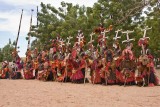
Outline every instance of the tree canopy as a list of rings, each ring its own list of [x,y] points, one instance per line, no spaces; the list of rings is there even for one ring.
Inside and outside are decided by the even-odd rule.
[[[10,42],[12,41],[9,39],[9,41],[7,45],[6,45],[2,48],[0,48],[0,62],[7,60],[8,61],[12,61],[12,54],[11,53],[13,52],[14,48],[14,44]]]
[[[92,6],[94,7],[88,7],[84,6],[74,5],[71,3],[61,2],[61,7],[57,8],[56,8],[50,4],[44,4],[42,1],[41,6],[41,10],[38,14],[38,19],[39,25],[32,26],[32,31],[30,32],[32,36],[37,38],[36,40],[32,42],[32,48],[36,47],[40,49],[40,50],[45,46],[49,45],[49,41],[54,38],[55,38],[59,35],[64,39],[68,37],[68,36],[72,36],[75,38],[76,35],[78,30],[81,29],[83,32],[85,36],[86,41],[90,40],[89,39],[89,36],[99,24],[100,23],[102,23],[105,28],[107,28],[111,25],[113,25],[113,29],[110,33],[106,34],[109,36],[108,42],[110,46],[112,43],[112,39],[115,34],[116,29],[122,29],[123,31],[128,30],[134,30],[134,34],[131,34],[131,37],[136,39],[134,43],[134,49],[136,56],[138,56],[140,52],[140,47],[138,47],[137,43],[139,39],[143,36],[143,31],[142,33],[141,28],[143,28],[146,26],[152,27],[152,30],[147,31],[147,36],[151,37],[150,42],[150,47],[153,51],[153,54],[157,56],[160,49],[159,36],[160,38],[160,3],[156,0],[99,0]],[[122,34],[122,38],[120,41],[124,39],[126,37]],[[97,36],[94,36],[94,39],[97,39]]]

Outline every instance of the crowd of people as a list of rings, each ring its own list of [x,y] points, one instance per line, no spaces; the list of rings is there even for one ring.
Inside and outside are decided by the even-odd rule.
[[[139,39],[138,44],[142,49],[142,50],[137,62],[132,49],[133,47],[132,41],[135,41],[128,36],[134,31],[127,31],[123,32],[121,30],[117,30],[114,38],[113,39],[113,46],[108,46],[107,38],[106,33],[112,31],[112,25],[107,29],[100,25],[94,32],[90,34],[90,41],[88,42],[85,41],[85,36],[81,30],[79,30],[75,41],[73,46],[71,46],[71,42],[74,37],[67,37],[67,42],[63,40],[60,36],[52,40],[52,45],[49,50],[44,48],[40,53],[36,47],[34,50],[27,49],[25,62],[20,58],[16,50],[12,54],[14,60],[11,62],[3,61],[0,73],[0,78],[5,79],[9,78],[10,79],[35,79],[43,81],[71,82],[74,83],[87,83],[108,85],[112,85],[116,84],[123,85],[153,86],[159,85],[158,78],[154,69],[153,57],[149,49],[149,39],[146,35],[146,31],[150,28],[145,27],[144,32],[144,37]],[[121,50],[119,39],[122,36],[118,36],[119,32],[126,35],[127,39],[121,42],[125,45],[125,49]],[[97,42],[97,46],[94,45],[95,40],[93,40],[93,35],[98,33]]]

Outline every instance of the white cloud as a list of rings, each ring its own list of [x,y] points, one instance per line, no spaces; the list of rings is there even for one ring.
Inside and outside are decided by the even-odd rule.
[[[22,7],[23,5],[24,10],[23,17],[22,21],[21,32],[24,33],[29,31],[30,18],[30,14],[28,14],[30,11],[30,9],[27,9],[27,6],[31,5],[35,6],[34,5],[36,6],[32,8],[34,8],[42,2],[47,3],[45,4],[49,3],[56,7],[59,7],[62,0],[29,0],[31,1],[27,0],[0,0],[11,5],[13,5],[17,7],[16,9],[7,11],[5,12],[0,12],[0,18],[8,19],[6,21],[2,22],[0,22],[0,31],[8,31],[12,33],[14,35],[16,35],[18,30],[19,23],[21,11],[21,9],[17,6]],[[92,6],[97,0],[65,0],[65,2],[72,2],[74,4],[84,5],[88,6]],[[37,23],[35,22],[36,20],[36,16],[33,16],[33,23]]]
[[[1,15],[0,18],[3,18],[7,20],[1,23],[0,24],[0,31],[4,31],[12,33],[14,35],[16,35],[17,34],[20,20],[21,11],[17,12],[10,11],[12,12],[0,12]],[[24,12],[22,19],[21,29],[21,33],[25,33],[29,31],[29,23],[30,17],[28,15],[24,15],[27,13]]]
[[[36,6],[39,6],[41,2],[45,3],[46,4],[50,4],[58,8],[60,5],[62,1],[64,1],[70,3],[82,5],[89,6],[93,6],[94,3],[98,1],[96,0],[1,0],[2,3],[8,4],[16,8],[6,11],[0,11],[0,19],[6,19],[0,22],[0,31],[4,31],[10,33],[14,36],[16,37],[18,30],[20,18],[21,12],[21,8],[25,9],[24,10],[22,22],[21,27],[20,36],[27,36],[28,30],[29,32],[30,20],[30,9],[32,8],[36,8]],[[20,51],[20,55],[23,56],[25,55],[25,50],[27,46],[23,46],[25,45],[24,43],[21,47]],[[33,16],[33,24],[36,24],[36,16]],[[26,42],[25,39],[18,42],[22,43],[25,42]]]

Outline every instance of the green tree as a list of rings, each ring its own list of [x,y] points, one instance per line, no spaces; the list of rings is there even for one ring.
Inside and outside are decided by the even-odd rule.
[[[0,62],[4,61],[3,60],[3,53],[1,47],[0,49]]]
[[[156,4],[151,4],[155,7],[149,7],[148,10],[149,12],[149,10],[152,11],[147,13],[147,17],[144,23],[144,25],[146,25],[150,27],[152,27],[152,28],[149,32],[148,30],[148,35],[150,38],[150,47],[152,51],[152,52],[156,57],[160,57],[159,53],[160,51],[159,52],[160,48],[160,44],[159,40],[160,36],[160,2],[156,2]]]
[[[106,29],[109,25],[113,25],[113,31],[107,34],[109,36],[108,45],[112,46],[113,37],[115,34],[115,30],[119,29],[128,30],[134,30],[134,33],[130,35],[136,39],[134,43],[135,48],[134,50],[137,57],[139,54],[140,47],[137,46],[138,39],[141,38],[143,34],[143,32],[141,32],[140,28],[144,28],[146,25],[154,27],[152,30],[148,32],[148,35],[158,35],[160,30],[159,29],[159,18],[158,20],[159,14],[157,9],[159,6],[158,0],[97,0],[99,1],[92,6],[94,7],[88,7],[76,5],[74,5],[71,3],[61,2],[61,6],[57,9],[49,4],[45,4],[41,3],[41,10],[38,14],[38,16],[39,26],[33,26],[32,28],[31,35],[37,38],[37,40],[31,45],[34,47],[40,46],[41,49],[45,44],[49,46],[50,45],[49,41],[54,38],[58,35],[65,39],[68,36],[72,36],[74,37],[74,39],[77,34],[77,30],[81,29],[83,32],[85,36],[86,41],[90,40],[89,39],[89,34],[94,31],[95,28],[101,23],[103,24]],[[150,45],[152,49],[160,49],[160,46],[157,46],[158,40],[156,36],[152,36],[151,45]],[[122,35],[122,39],[120,41],[124,40],[126,38],[125,36],[121,34]],[[94,39],[97,39],[97,36],[94,36]],[[157,40],[156,43],[152,41]],[[121,46],[124,48],[124,45]],[[146,16],[143,15],[145,14]],[[153,19],[151,18],[154,17]]]
[[[1,49],[0,50],[0,54],[1,58],[0,56],[0,62],[7,60],[8,61],[12,61],[12,54],[10,53],[12,53],[14,49],[14,45],[12,44],[10,39],[9,38],[9,43],[6,45]]]

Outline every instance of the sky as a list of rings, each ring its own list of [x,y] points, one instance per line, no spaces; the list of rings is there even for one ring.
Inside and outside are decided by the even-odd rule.
[[[23,8],[24,9],[21,26],[20,34],[18,44],[19,48],[20,46],[19,52],[20,50],[19,55],[24,58],[27,47],[27,43],[28,43],[25,38],[27,37],[27,33],[29,32],[30,22],[31,13],[31,9],[33,9],[35,10],[33,14],[33,20],[32,24],[36,25],[36,7],[41,5],[39,4],[42,2],[45,4],[50,4],[55,7],[57,8],[60,7],[60,3],[63,1],[70,3],[82,5],[88,6],[92,7],[94,3],[98,1],[99,0],[0,0],[0,48],[4,47],[9,41],[9,37],[13,43],[13,41],[15,41],[17,36],[19,24],[21,12]],[[34,40],[34,38],[31,38],[31,40]]]

